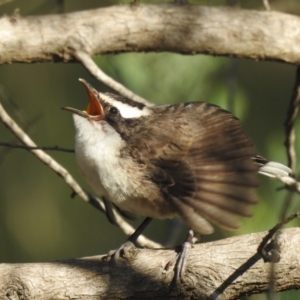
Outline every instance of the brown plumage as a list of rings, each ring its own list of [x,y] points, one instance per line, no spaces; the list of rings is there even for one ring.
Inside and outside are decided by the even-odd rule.
[[[255,189],[258,185],[255,175],[259,167],[250,160],[256,154],[252,143],[242,130],[239,120],[229,113],[216,106],[205,103],[191,103],[151,108],[153,112],[150,117],[142,117],[135,121],[123,119],[118,126],[112,122],[111,123],[121,134],[129,146],[122,150],[124,156],[132,156],[135,162],[145,166],[150,180],[156,184],[163,199],[151,199],[150,193],[145,201],[152,201],[160,205],[166,205],[165,214],[167,217],[171,208],[195,231],[205,234],[213,232],[211,225],[202,218],[229,229],[236,229],[240,225],[236,216],[251,216],[249,206],[257,202]],[[149,216],[154,216],[149,212]],[[163,117],[167,114],[168,118]]]
[[[257,202],[255,189],[258,185],[255,177],[259,167],[251,159],[256,153],[252,143],[241,128],[239,120],[230,113],[216,106],[202,102],[148,107],[119,96],[99,93],[83,80],[89,94],[90,102],[85,112],[70,108],[66,108],[74,113],[76,132],[76,150],[77,160],[84,176],[99,195],[105,197],[124,210],[153,218],[167,218],[179,215],[193,230],[205,234],[211,233],[213,228],[208,221],[229,229],[235,229],[239,227],[238,216],[251,216],[249,206]]]

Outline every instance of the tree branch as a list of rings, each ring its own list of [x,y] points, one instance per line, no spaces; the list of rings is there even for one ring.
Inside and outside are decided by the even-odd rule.
[[[76,57],[93,76],[97,79],[102,82],[106,85],[119,93],[124,96],[135,101],[142,103],[149,106],[150,106],[154,105],[143,98],[135,94],[124,86],[110,77],[100,69],[90,56],[86,53],[81,51],[77,51],[75,54]]]
[[[120,52],[165,51],[188,54],[206,53],[204,54],[231,56],[265,60],[274,60],[297,64],[300,63],[299,51],[300,45],[300,17],[272,11],[255,11],[222,7],[208,7],[193,5],[160,4],[156,5],[137,4],[135,5],[121,5],[60,15],[54,15],[23,17],[17,15],[5,16],[0,19],[0,64],[16,62],[57,61],[77,61],[75,53],[81,51],[91,56]]]
[[[263,293],[269,289],[269,263],[264,263],[257,251],[257,247],[266,233],[255,233],[210,243],[198,244],[191,250],[185,277],[181,286],[177,290],[171,283],[174,274],[172,270],[165,270],[166,265],[177,254],[172,250],[154,250],[133,248],[127,252],[125,258],[121,259],[115,264],[105,260],[103,256],[90,257],[45,263],[15,264],[0,264],[0,298],[5,300],[8,295],[23,295],[25,299],[88,299],[188,299],[237,299],[246,294]],[[278,245],[281,258],[279,262],[275,264],[276,291],[282,291],[288,289],[296,289],[300,287],[299,268],[300,252],[295,250],[300,248],[300,228],[290,228],[282,231],[278,239]]]

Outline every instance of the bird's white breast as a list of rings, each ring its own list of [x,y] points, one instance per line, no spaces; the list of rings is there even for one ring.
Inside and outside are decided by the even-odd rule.
[[[120,136],[109,124],[104,121],[92,121],[74,114],[74,120],[76,131],[76,138],[75,149],[77,162],[86,180],[99,196],[105,196],[111,201],[117,204],[123,201],[128,200],[135,195],[133,195],[138,183],[128,179],[128,169],[134,168],[133,162],[128,158],[124,158],[120,159],[120,150],[126,145]]]

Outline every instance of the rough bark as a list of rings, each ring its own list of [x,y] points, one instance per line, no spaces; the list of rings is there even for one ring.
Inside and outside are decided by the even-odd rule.
[[[92,56],[119,52],[166,51],[189,54],[205,53],[215,55],[233,56],[265,60],[276,60],[296,64],[300,63],[299,51],[300,47],[300,17],[272,11],[255,11],[221,7],[206,7],[195,5],[160,4],[156,5],[138,4],[134,5],[121,5],[60,15],[54,15],[23,17],[17,15],[5,16],[0,19],[0,64],[16,62],[55,61],[76,61],[74,53],[79,50],[87,53]]]
[[[146,299],[237,299],[245,294],[264,293],[269,289],[271,263],[265,263],[256,251],[259,244],[266,233],[255,233],[247,235],[225,239],[216,242],[199,244],[191,250],[184,280],[179,288],[172,288],[173,267],[166,271],[166,265],[177,254],[172,250],[130,249],[124,257],[115,264],[105,261],[103,256],[90,257],[45,263],[11,264],[0,264],[0,299],[7,299]],[[278,239],[278,243],[281,259],[275,266],[276,291],[291,289],[296,289],[300,287],[300,254],[297,250],[300,246],[300,228],[291,228],[282,231]]]

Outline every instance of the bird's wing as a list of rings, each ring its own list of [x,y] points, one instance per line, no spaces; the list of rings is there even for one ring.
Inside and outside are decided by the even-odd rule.
[[[194,230],[204,234],[211,233],[213,228],[204,218],[228,229],[235,229],[239,227],[237,216],[250,216],[249,206],[257,202],[255,189],[258,185],[255,174],[259,168],[250,160],[256,154],[253,145],[241,128],[239,120],[229,113],[216,106],[203,103],[193,103],[183,105],[169,106],[170,119],[166,122],[164,118],[157,118],[155,127],[156,132],[148,132],[147,146],[149,150],[147,163],[152,180],[159,185],[167,201],[171,202],[182,219]],[[153,128],[153,126],[145,126],[144,128]]]
[[[237,216],[251,216],[250,205],[257,203],[256,189],[258,185],[256,175],[258,168],[251,159],[256,153],[252,143],[241,128],[240,121],[231,114],[215,106],[204,103],[200,104],[191,104],[185,108],[186,114],[194,134],[194,142],[191,146],[187,157],[188,165],[192,168],[197,187],[193,197],[181,197],[181,202],[197,211],[205,218],[223,227],[230,229],[235,229],[239,227]],[[188,110],[194,111],[190,114]]]

